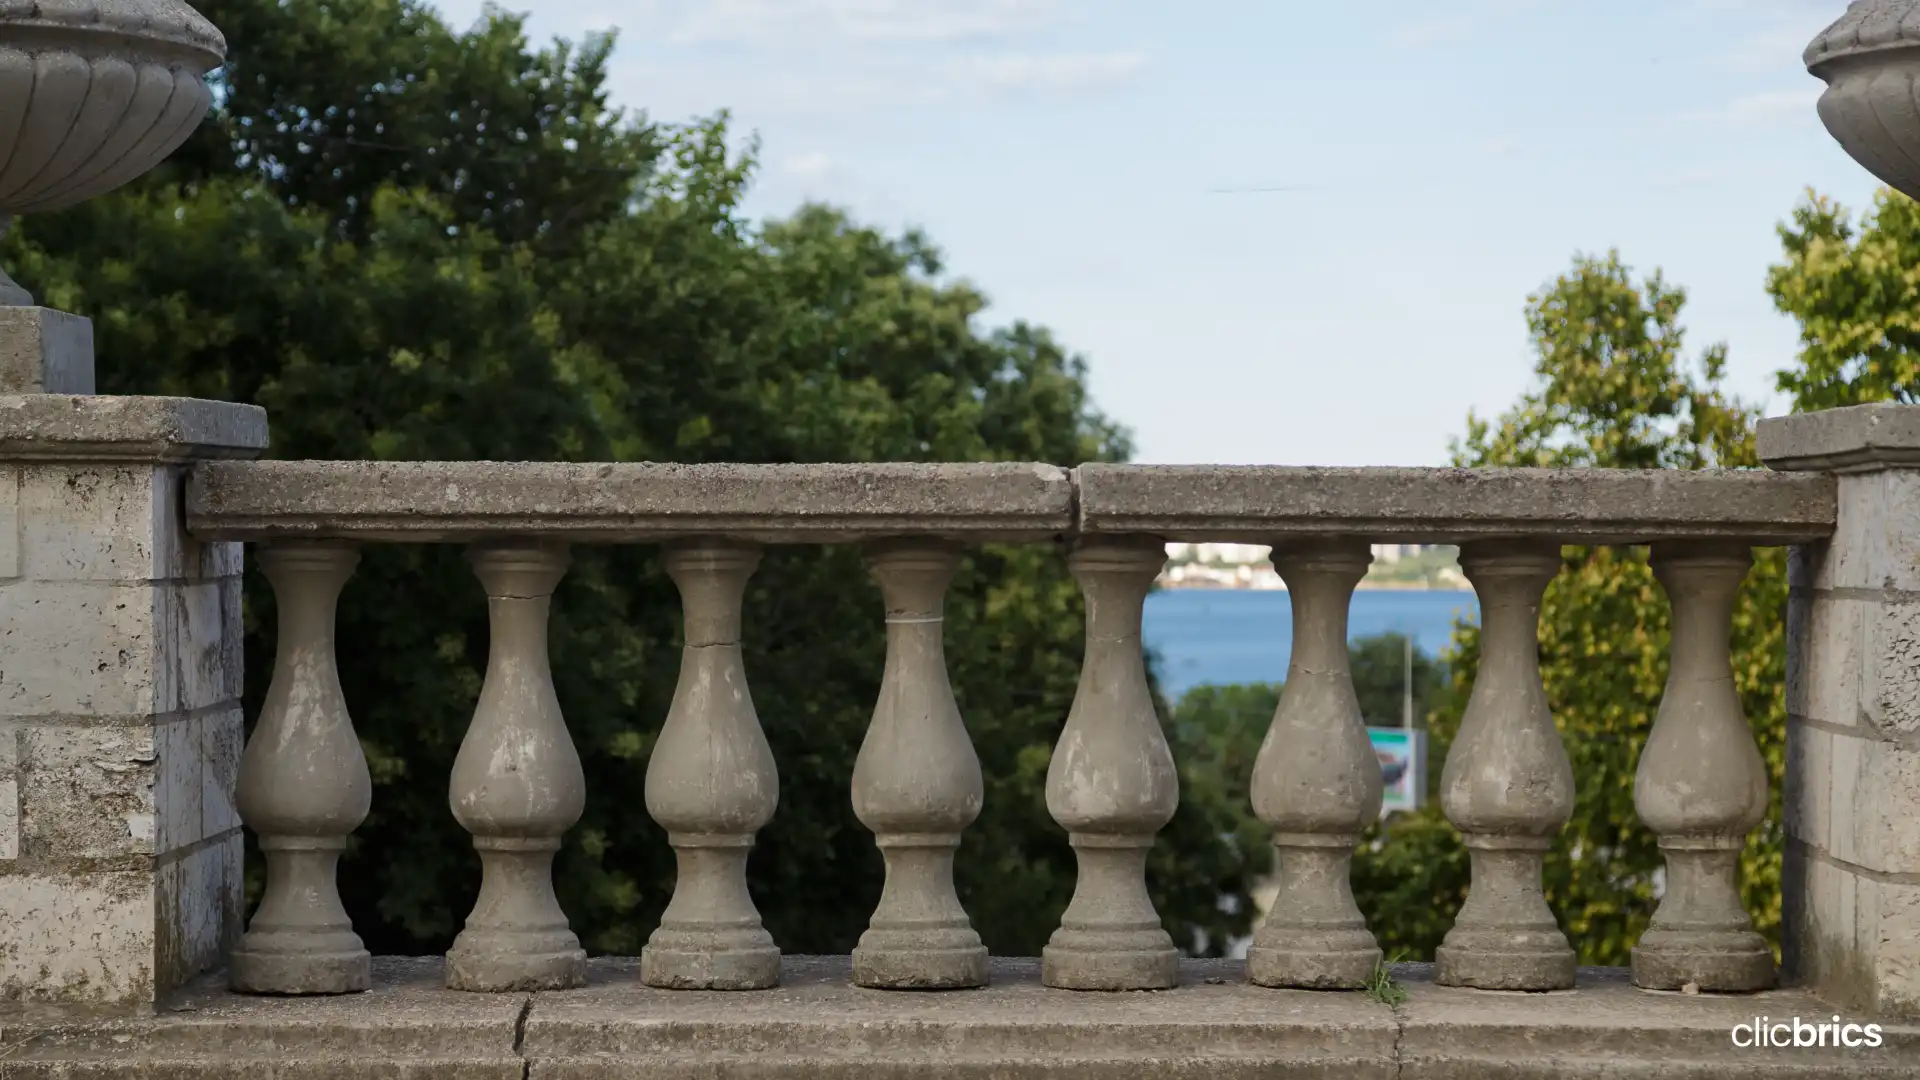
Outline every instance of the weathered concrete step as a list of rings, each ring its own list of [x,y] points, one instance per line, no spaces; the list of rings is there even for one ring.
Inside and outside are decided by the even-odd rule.
[[[1586,1077],[1704,1080],[1920,1080],[1920,1023],[1883,1021],[1880,1048],[1742,1048],[1732,1045],[1733,1027],[1753,1020],[1830,1022],[1836,1011],[1795,989],[1737,998],[1656,994],[1635,990],[1619,969],[1582,969],[1577,990],[1543,995],[1492,994],[1433,986],[1427,965],[1394,966],[1408,998],[1393,1008],[1361,995],[1268,990],[1244,984],[1237,962],[1195,961],[1183,964],[1183,986],[1163,993],[1081,994],[1043,988],[1035,959],[995,959],[988,989],[940,993],[875,992],[850,986],[848,958],[788,957],[779,989],[745,993],[660,991],[642,986],[633,959],[594,960],[586,989],[542,994],[476,995],[443,990],[439,959],[381,959],[369,994],[323,999],[249,998],[228,994],[210,977],[156,1016],[114,1019],[21,1008],[0,1010],[0,1078],[193,1078],[199,1080],[307,1080],[318,1077],[747,1080],[860,1077],[881,1080],[1133,1080],[1137,1078],[1485,1080]]]

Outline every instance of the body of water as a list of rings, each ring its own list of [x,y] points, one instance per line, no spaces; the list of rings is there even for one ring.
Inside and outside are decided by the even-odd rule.
[[[1196,685],[1284,681],[1292,638],[1290,597],[1286,591],[1166,589],[1151,594],[1146,601],[1143,634],[1147,648],[1154,654],[1163,692],[1173,701]],[[1477,604],[1472,591],[1356,590],[1350,610],[1349,636],[1354,639],[1395,632],[1411,636],[1417,648],[1437,656],[1449,643],[1456,618],[1478,619]]]

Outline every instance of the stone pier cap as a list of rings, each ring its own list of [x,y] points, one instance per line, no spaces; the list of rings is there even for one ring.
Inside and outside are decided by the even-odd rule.
[[[1476,469],[1085,465],[1073,470],[1037,463],[901,464],[715,464],[265,461],[204,463],[195,468],[187,490],[187,527],[203,539],[335,538],[391,542],[462,542],[504,535],[541,535],[582,542],[655,542],[696,536],[791,544],[852,542],[894,536],[932,536],[967,542],[1028,542],[1096,535],[1145,534],[1172,540],[1269,542],[1291,536],[1334,535],[1441,543],[1545,535],[1571,543],[1632,544],[1671,539],[1727,539],[1767,545],[1812,541],[1832,534],[1836,515],[1835,482],[1831,476],[1746,470]]]

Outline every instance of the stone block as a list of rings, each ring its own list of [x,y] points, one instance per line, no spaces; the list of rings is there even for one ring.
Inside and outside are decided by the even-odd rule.
[[[154,853],[158,823],[156,778],[164,775],[158,739],[162,734],[149,727],[94,725],[24,724],[17,729],[22,751],[22,833],[28,852],[39,858],[103,858]]]
[[[92,395],[95,391],[93,332],[90,319],[53,309],[29,306],[0,306],[0,394]]]
[[[241,676],[240,583],[236,577],[192,584],[120,585],[22,580],[0,588],[0,655],[7,656],[5,679],[0,681],[0,716],[145,716],[222,704],[239,697]]]
[[[1865,623],[1859,664],[1866,674],[1860,693],[1860,710],[1866,720],[1882,737],[1898,740],[1914,740],[1920,745],[1920,602],[1888,602],[1870,607]]]
[[[0,873],[0,910],[8,914],[7,932],[0,935],[0,999],[104,1003],[153,1000],[154,990],[154,874],[145,870],[62,873]]]
[[[1785,694],[1789,713],[1844,728],[1859,722],[1863,659],[1866,655],[1867,624],[1879,616],[1879,603],[1829,595],[1798,595],[1789,599],[1787,634],[1794,645],[1788,651]]]
[[[1830,575],[1827,570],[1829,542],[1825,538],[1796,545],[1789,549],[1787,565],[1788,581],[1792,589],[1825,589],[1830,587]]]
[[[1920,1017],[1920,881],[1885,881],[1863,880],[1861,891],[1863,904],[1872,904],[1873,972],[1876,1008],[1891,1014]]]
[[[1835,743],[1856,743],[1859,749],[1853,772],[1843,771],[1846,763],[1836,759],[1835,791],[1842,782],[1852,781],[1851,814],[1852,856],[1834,854],[1878,873],[1920,877],[1920,750],[1880,741],[1839,739]]]
[[[233,833],[177,856],[162,859],[155,872],[155,971],[160,986],[176,986],[197,972],[217,964],[239,938],[243,918],[242,835]]]
[[[1860,853],[1858,840],[1860,825],[1856,813],[1860,800],[1859,783],[1863,753],[1870,744],[1867,740],[1834,734],[1828,739],[1829,814],[1822,845],[1825,851],[1838,860],[1858,864]],[[1877,810],[1868,803],[1867,812],[1869,822]]]
[[[20,811],[18,762],[18,733],[11,724],[0,723],[0,860],[14,860],[20,856],[22,845]]]
[[[132,582],[165,579],[203,580],[240,574],[243,568],[238,544],[198,541],[186,532],[183,521],[184,468],[173,465],[95,463],[29,465],[18,467],[23,529],[23,575],[41,581]]]
[[[201,793],[198,803],[202,817],[198,839],[218,835],[241,827],[236,797],[240,761],[244,747],[244,720],[241,708],[236,706],[204,714],[199,720],[199,774]]]
[[[0,584],[20,576],[22,570],[21,537],[24,530],[24,522],[21,505],[21,483],[20,468],[0,464]]]
[[[1920,467],[1920,408],[1894,403],[1878,403],[1763,419],[1756,427],[1756,449],[1763,462],[1774,471],[1849,472],[1903,466]]]
[[[124,461],[155,462],[257,457],[267,446],[267,416],[260,407],[229,402],[167,397],[26,394],[0,396],[0,461],[48,461],[68,464],[85,461]]]
[[[175,714],[153,729],[153,738],[157,753],[154,775],[154,800],[157,822],[153,847],[154,853],[169,853],[205,837],[203,805],[205,790],[202,746],[204,719],[200,714]]]
[[[1790,837],[1825,852],[1831,816],[1831,785],[1832,777],[1831,746],[1834,736],[1827,731],[1790,719],[1787,728],[1787,757],[1783,788],[1783,801],[1786,830]]]

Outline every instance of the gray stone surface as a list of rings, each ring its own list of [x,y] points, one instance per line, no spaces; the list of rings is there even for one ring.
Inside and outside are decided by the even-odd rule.
[[[274,461],[197,468],[187,494],[189,525],[197,535],[229,539],[308,535],[423,542],[533,533],[580,541],[651,540],[704,536],[767,543],[823,543],[916,534],[980,540],[1042,539],[1071,529],[1073,492],[1067,471],[1040,464],[692,465],[646,463],[594,464],[465,462],[449,463]]]
[[[268,445],[266,412],[256,406],[188,398],[29,394],[0,396],[0,461],[131,461],[152,462],[255,457]]]
[[[0,754],[0,907],[7,929],[0,937],[0,999],[67,1000],[124,1006],[144,1004],[217,961],[238,935],[241,898],[241,840],[234,795],[241,741],[241,553],[237,544],[196,541],[184,531],[182,488],[186,463],[202,453],[254,454],[265,444],[264,413],[248,407],[173,399],[30,395],[0,397]]]
[[[91,395],[95,390],[92,324],[88,319],[57,310],[39,307],[0,307],[0,394],[40,394]]]
[[[1758,423],[1756,441],[1758,454],[1770,469],[1782,472],[1810,471],[1845,472],[1871,467],[1905,464],[1920,465],[1920,408],[1894,403],[1877,403],[1763,419]]]
[[[1634,990],[1622,969],[1580,969],[1577,990],[1547,994],[1504,994],[1435,987],[1427,965],[1395,965],[1392,970],[1409,997],[1393,1008],[1357,993],[1267,989],[1246,983],[1241,965],[1228,961],[1183,961],[1177,989],[1094,996],[1044,988],[1037,960],[995,958],[989,988],[936,995],[854,988],[847,957],[788,957],[778,989],[748,994],[654,989],[641,984],[634,959],[591,961],[585,989],[480,996],[442,989],[438,960],[376,958],[371,992],[317,1000],[230,995],[209,975],[152,1016],[112,1018],[30,1007],[0,1007],[0,1078],[107,1077],[226,1080],[358,1077],[704,1080],[723,1077],[1129,1080],[1136,1078],[1524,1080],[1569,1077],[1711,1080],[1906,1080],[1920,1076],[1920,1025],[1884,1021],[1882,1048],[1739,1049],[1730,1040],[1732,1027],[1758,1017],[1828,1023],[1836,1010],[1794,989],[1739,996],[1660,994]]]
[[[1920,108],[1912,91],[1920,68],[1920,5],[1916,0],[1856,0],[1806,48],[1803,58],[1809,71],[1829,84],[1818,103],[1818,114],[1830,133],[1856,161],[1884,182],[1912,196],[1920,195]]]
[[[1144,466],[1092,464],[1077,468],[1080,530],[1086,534],[1153,534],[1170,540],[1268,542],[1299,535],[1347,535],[1375,541],[1458,542],[1480,538],[1551,536],[1572,543],[1723,537],[1763,543],[1782,543],[1826,537],[1835,522],[1834,480],[1821,476],[1784,476],[1758,471],[1333,468],[1265,466]]]

